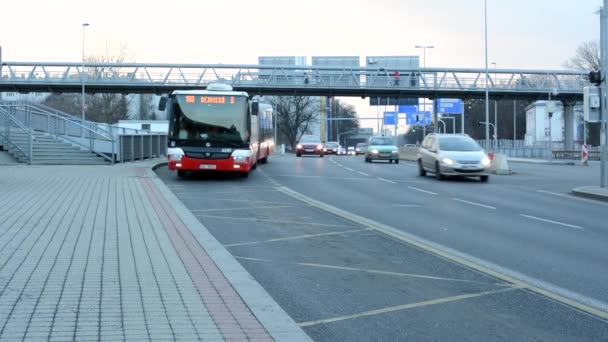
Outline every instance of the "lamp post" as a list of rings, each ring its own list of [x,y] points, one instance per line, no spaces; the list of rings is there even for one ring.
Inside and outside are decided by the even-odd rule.
[[[85,59],[85,27],[89,26],[89,23],[83,23],[82,26],[82,67],[81,72],[82,90],[81,103],[82,119],[84,125],[85,117],[85,75],[84,71]]]
[[[497,128],[498,123],[497,120],[497,101],[498,100],[494,99],[495,108],[494,109],[494,122]],[[496,87],[497,81],[497,71],[496,73],[497,67],[497,63],[495,62],[491,62],[491,63],[494,67],[495,72],[494,77],[494,84]],[[494,138],[496,143],[498,137],[496,135]],[[495,135],[497,134],[496,132]]]
[[[489,122],[489,99],[488,76],[488,41],[487,18],[487,0],[484,0],[484,23],[485,41],[484,45],[485,49],[485,78],[486,76],[485,85],[485,105],[486,109],[485,122]],[[490,133],[489,129],[489,125],[486,125],[485,135],[486,137],[485,141],[487,149],[489,146],[489,137]]]
[[[418,49],[423,49],[423,68],[426,68],[426,49],[432,49],[435,47],[432,45],[416,45],[415,48]],[[426,98],[423,98],[423,112],[426,111]],[[423,137],[426,136],[426,125],[423,125]]]

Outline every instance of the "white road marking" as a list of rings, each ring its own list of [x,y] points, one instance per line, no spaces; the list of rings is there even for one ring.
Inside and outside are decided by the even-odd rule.
[[[282,241],[286,241],[293,240],[310,238],[335,235],[346,234],[350,233],[361,232],[370,229],[354,229],[356,230],[351,230],[331,232],[315,234],[310,234],[288,237],[282,238],[278,238],[266,240],[249,242],[238,243],[228,244],[224,245],[224,247],[231,247],[240,246],[261,244]]]
[[[382,178],[378,178],[378,180],[389,183],[393,184],[397,184],[396,182]]]
[[[348,167],[343,167],[347,170],[350,171],[355,171],[353,169]]]
[[[237,217],[216,215],[200,214],[195,214],[196,217],[201,217],[222,219],[233,220],[247,221],[254,222],[260,222],[279,223],[286,224],[315,226],[330,227],[353,228],[358,228],[351,225],[327,224],[323,223],[307,222],[294,221],[278,220],[263,219],[242,217]]]
[[[437,195],[437,193],[429,191],[414,187],[410,186],[408,186],[409,189],[417,191],[428,194],[433,195]]]
[[[472,205],[494,210],[497,208],[490,206],[478,203],[465,200],[457,198],[453,198],[454,201],[456,201],[469,204]]]
[[[354,177],[342,177],[324,176],[320,176],[300,175],[277,175],[274,177],[281,177],[302,178],[310,178],[329,179],[350,180],[371,180],[370,178]]]
[[[392,204],[392,206],[397,207],[420,207],[420,205],[412,204]]]
[[[565,223],[551,220],[537,217],[529,215],[521,214],[520,213],[521,216],[532,219],[549,223],[551,223],[568,227],[576,229],[585,229],[582,227]]]
[[[294,263],[297,265],[313,267],[332,269],[348,271],[353,271],[366,273],[386,275],[402,277],[421,278],[419,279],[439,280],[457,282],[474,283],[479,284],[501,286],[511,286],[511,284],[499,283],[492,283],[461,279],[450,278],[408,273],[387,271],[349,267],[330,265],[325,264],[307,263],[299,262],[301,263]]]
[[[191,211],[196,212],[201,212],[220,211],[243,210],[250,209],[267,209],[288,208],[292,208],[297,206],[291,205],[274,205],[272,206],[258,206],[242,207],[230,208],[208,209],[191,209]]]
[[[340,316],[332,318],[298,323],[300,327],[305,327],[314,326],[314,325],[330,323],[363,317],[370,316],[414,308],[440,304],[457,301],[474,298],[510,291],[519,290],[518,286],[511,287],[495,290],[481,292],[470,294],[459,295],[435,299],[408,304],[393,306],[380,309],[372,310],[350,315]]]
[[[364,176],[368,176],[370,175],[364,172],[359,171],[356,173],[358,173]]]
[[[234,258],[239,259],[254,261],[266,262],[270,262],[273,260],[267,259],[256,258],[248,257],[238,256],[234,256]]]

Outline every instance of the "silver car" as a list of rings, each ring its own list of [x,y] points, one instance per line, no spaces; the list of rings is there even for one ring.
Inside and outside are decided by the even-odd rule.
[[[418,152],[417,159],[420,176],[425,176],[427,172],[434,173],[437,179],[442,180],[446,176],[478,176],[482,182],[487,182],[489,178],[488,171],[491,161],[479,144],[467,135],[463,134],[429,134],[425,138]]]

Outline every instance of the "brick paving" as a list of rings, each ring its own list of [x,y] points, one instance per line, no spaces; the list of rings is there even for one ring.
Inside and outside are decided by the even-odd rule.
[[[0,167],[0,340],[82,341],[151,340],[216,341],[233,340],[272,341],[271,336],[207,253],[142,168],[123,166],[56,166],[40,167],[19,165]]]

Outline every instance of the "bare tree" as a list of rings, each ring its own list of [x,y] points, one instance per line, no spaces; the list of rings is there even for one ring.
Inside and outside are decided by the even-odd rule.
[[[278,96],[272,98],[271,102],[276,113],[277,127],[278,131],[286,138],[287,142],[293,149],[302,135],[308,132],[311,123],[319,117],[319,107],[318,98],[301,96]]]
[[[91,121],[113,124],[121,120],[129,118],[129,104],[133,97],[132,95],[118,94],[103,93],[99,94],[87,94],[85,98],[88,109],[86,113],[86,118]],[[53,94],[45,100],[44,104],[70,114],[74,114],[79,116],[80,108],[80,95],[76,94]],[[91,67],[87,70],[88,77],[94,79],[100,76],[121,78],[129,76],[121,73],[120,67],[103,65]],[[121,46],[117,55],[112,55],[106,50],[105,54],[87,57],[86,61],[92,63],[124,63],[126,56],[126,46]]]
[[[339,132],[343,132],[352,131],[357,128],[359,128],[359,121],[355,119],[357,118],[357,113],[355,108],[352,104],[344,103],[336,99],[334,102],[334,107],[332,115],[332,118],[348,118],[354,120],[339,120],[333,121],[331,126],[330,141],[337,141]]]
[[[596,40],[592,40],[581,43],[577,48],[575,56],[571,58],[564,63],[564,67],[568,69],[579,70],[600,70],[601,67],[599,42]]]

